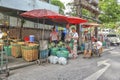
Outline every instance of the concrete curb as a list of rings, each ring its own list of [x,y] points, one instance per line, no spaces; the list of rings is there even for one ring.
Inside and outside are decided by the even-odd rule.
[[[30,66],[36,64],[35,62],[30,62],[28,63],[24,63],[16,65],[10,66],[8,66],[9,70],[13,70],[25,67]]]
[[[8,64],[8,69],[11,70],[13,70],[25,67],[30,66],[36,64],[35,62],[30,62],[28,63],[23,63],[10,66]],[[2,70],[5,70],[7,68],[5,67],[4,66]],[[1,68],[0,70],[1,72]]]

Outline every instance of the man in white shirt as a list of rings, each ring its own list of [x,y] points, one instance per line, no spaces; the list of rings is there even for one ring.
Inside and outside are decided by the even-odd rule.
[[[93,41],[93,49],[91,50],[96,53],[98,53],[96,54],[100,56],[100,52],[99,51],[102,47],[102,42],[101,41],[97,41],[97,40],[96,38],[94,43]],[[95,51],[96,51],[97,52],[95,52]]]

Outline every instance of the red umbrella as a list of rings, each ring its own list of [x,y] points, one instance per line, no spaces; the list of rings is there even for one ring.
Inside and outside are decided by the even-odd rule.
[[[67,17],[68,22],[71,24],[78,24],[87,22],[87,20],[77,17]]]
[[[50,10],[44,9],[36,9],[34,10],[28,11],[21,14],[20,15],[27,18],[34,18],[35,20],[35,18],[39,20],[41,22],[43,22],[43,24],[49,23],[48,24],[54,23],[52,24],[57,23],[63,24],[64,22],[66,25],[67,21],[66,19],[68,18],[62,15],[57,13]],[[42,39],[43,41],[44,29],[43,27]]]
[[[44,19],[44,20],[46,19],[50,19],[55,22],[62,23],[67,23],[67,22],[66,18],[68,18],[62,15],[57,13],[50,10],[44,9],[36,9],[34,10],[28,11],[24,13],[20,14],[21,16],[29,18],[35,18]]]

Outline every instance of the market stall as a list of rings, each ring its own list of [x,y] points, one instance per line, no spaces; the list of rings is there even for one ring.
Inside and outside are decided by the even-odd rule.
[[[96,40],[99,41],[101,41],[96,38],[95,37],[95,33],[94,28],[99,26],[101,24],[93,23],[85,23],[81,25],[83,26],[83,28],[87,29],[82,33],[84,33],[83,36],[83,41],[81,47],[83,48],[84,46],[84,57],[91,57],[92,56],[94,47],[93,44]],[[102,53],[102,49],[104,49],[102,47],[99,49],[99,53]],[[99,45],[103,46],[101,44]]]
[[[36,18],[40,24],[41,21],[43,24],[43,25],[48,24],[55,24],[53,25],[60,24],[65,24],[66,23],[66,19],[65,18],[67,17],[64,16],[49,10],[43,9],[37,9],[39,10],[34,10],[26,12],[21,14],[21,16],[29,18],[34,18],[35,19]],[[38,49],[39,53],[38,51],[39,55],[39,59],[38,61],[40,64],[43,59],[47,61],[48,53],[49,52],[48,49],[48,41],[44,40],[45,33],[44,30],[44,25],[43,27],[42,36],[42,40],[39,40],[39,51]],[[48,22],[51,21],[51,23]]]
[[[16,59],[17,58],[23,58],[25,61],[30,62],[38,60],[40,61],[45,60],[47,61],[48,59],[47,59],[49,55],[50,52],[50,54],[49,61],[54,64],[57,63],[61,64],[65,64],[67,63],[67,59],[71,56],[73,55],[68,55],[71,53],[70,48],[71,47],[72,49],[73,45],[73,44],[72,40],[71,43],[59,41],[57,44],[51,43],[49,43],[49,40],[45,40],[44,37],[46,33],[45,32],[44,26],[45,24],[56,25],[66,25],[69,30],[69,25],[74,25],[87,22],[88,21],[81,18],[73,17],[69,17],[61,15],[57,13],[53,12],[49,10],[43,9],[36,9],[38,10],[32,10],[21,14],[24,18],[25,19],[29,20],[27,19],[38,21],[36,22],[41,23],[43,24],[43,28],[42,32],[40,32],[41,34],[37,36],[32,34],[31,32],[31,34],[26,36],[22,39],[23,38],[18,39],[14,39],[10,37],[9,38],[9,47],[5,47],[6,53],[10,53],[8,55],[12,56]],[[37,42],[36,43],[35,38],[38,38],[39,42]],[[42,34],[42,38],[41,39],[39,38]],[[22,33],[21,31],[20,35]],[[10,33],[6,34],[9,35],[9,34]],[[57,62],[54,61],[58,60],[57,61]],[[8,31],[9,33],[9,30]]]

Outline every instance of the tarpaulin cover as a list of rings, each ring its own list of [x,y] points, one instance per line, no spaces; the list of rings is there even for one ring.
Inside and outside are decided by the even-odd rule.
[[[82,23],[83,28],[96,27],[97,27],[101,24],[93,23]]]

